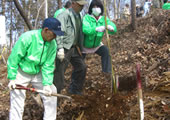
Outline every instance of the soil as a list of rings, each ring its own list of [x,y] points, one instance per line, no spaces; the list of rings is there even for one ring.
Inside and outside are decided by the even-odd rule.
[[[118,92],[114,94],[111,86],[111,82],[110,78],[102,73],[101,68],[101,62],[100,57],[94,54],[92,55],[87,55],[86,59],[87,67],[87,72],[86,81],[84,87],[83,95],[72,95],[72,102],[62,98],[60,98],[59,103],[57,120],[135,120],[139,119],[139,109],[138,96],[136,84],[136,64],[140,64],[140,68],[141,74],[144,109],[145,120],[170,120],[170,12],[158,9],[152,11],[147,17],[139,18],[137,20],[137,30],[132,31],[130,26],[127,22],[122,20],[115,21],[118,28],[118,32],[115,36],[110,36],[111,44],[111,48],[112,60],[114,71],[116,76],[119,76],[120,83]],[[9,91],[7,88],[8,81],[6,77],[7,75],[6,65],[0,63],[0,69],[0,120],[7,120],[9,115]],[[43,116],[43,108],[36,103],[32,96],[33,93],[27,91],[27,98],[25,104],[25,109],[23,117],[23,120],[42,120]],[[67,94],[67,89],[70,82],[70,79],[72,67],[70,65],[65,74],[65,88],[62,92],[63,94]],[[106,36],[103,40],[106,45]]]

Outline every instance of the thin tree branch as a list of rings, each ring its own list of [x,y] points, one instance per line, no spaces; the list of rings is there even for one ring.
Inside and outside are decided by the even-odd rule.
[[[19,0],[13,0],[15,5],[18,10],[20,14],[23,18],[26,24],[30,31],[31,30],[33,29],[33,27],[30,22],[23,9],[18,1]]]
[[[37,27],[37,23],[39,14],[42,7],[45,3],[45,0],[41,5],[39,9],[38,10],[38,11],[35,22],[35,28],[34,26],[35,30]]]

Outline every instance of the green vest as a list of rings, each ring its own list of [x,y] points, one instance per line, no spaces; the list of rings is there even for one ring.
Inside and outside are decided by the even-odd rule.
[[[162,9],[166,10],[170,10],[170,3],[165,3],[162,7]]]
[[[7,65],[8,71],[8,79],[13,80],[17,79],[16,78],[18,68],[20,67],[23,72],[33,75],[39,73],[41,70],[42,74],[42,81],[43,85],[51,85],[53,82],[53,73],[55,66],[54,67],[54,62],[56,54],[57,47],[55,39],[50,42],[44,42],[44,41],[41,34],[42,29],[39,30],[34,30],[26,32],[20,36],[19,40],[18,40],[13,48],[11,53],[8,59]]]
[[[83,42],[84,47],[89,48],[94,48],[99,46],[102,40],[104,33],[105,32],[98,32],[96,31],[96,27],[103,26],[105,26],[105,17],[103,16],[100,17],[98,21],[91,15],[88,14],[84,16],[83,21],[83,26],[84,40],[84,44]],[[114,29],[114,31],[109,31],[109,34],[115,34],[117,31],[116,25],[107,18],[107,24],[112,26]]]

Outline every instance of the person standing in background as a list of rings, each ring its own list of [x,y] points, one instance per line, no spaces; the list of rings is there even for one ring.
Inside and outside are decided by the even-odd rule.
[[[141,16],[143,17],[147,15],[150,11],[151,3],[150,1],[146,0],[143,7],[144,9],[144,14]]]
[[[130,17],[130,9],[129,4],[125,4],[125,6],[123,10],[123,13],[124,19],[129,21]]]
[[[138,4],[136,6],[136,17],[139,18],[137,17],[142,17],[142,15],[144,12],[143,11],[143,7]]]
[[[69,63],[70,62],[73,67],[73,69],[71,79],[71,83],[69,87],[68,93],[71,94],[77,94],[81,95],[82,93],[83,87],[85,80],[86,72],[86,68],[87,68],[81,53],[83,42],[82,23],[80,15],[80,13],[84,6],[84,5],[88,3],[84,0],[72,0],[72,8],[66,10],[57,16],[57,18],[61,23],[61,27],[64,32],[65,32],[64,36],[58,37],[57,38],[58,51],[55,63],[56,67],[55,71],[54,72],[54,85],[56,86],[57,90],[57,91],[59,94],[64,87],[64,74]]]

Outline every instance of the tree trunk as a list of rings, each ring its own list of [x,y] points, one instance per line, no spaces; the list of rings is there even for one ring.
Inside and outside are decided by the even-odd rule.
[[[61,0],[58,0],[58,8],[59,10],[62,6],[62,4]]]
[[[131,22],[132,30],[136,30],[136,0],[131,0]]]
[[[49,17],[48,16],[48,0],[45,0],[45,18]]]
[[[23,9],[25,13],[27,9],[27,4],[25,0],[22,0],[23,5]],[[26,32],[28,28],[26,24],[24,24],[24,32]],[[27,13],[29,14],[28,11]]]
[[[13,15],[13,8],[12,10],[13,6],[13,2],[11,0],[10,7],[11,8],[10,15],[11,13],[10,18],[10,44],[9,53],[11,53],[12,47],[12,38],[13,34],[12,33],[13,27],[12,23],[13,25],[13,17],[12,19]]]
[[[114,7],[114,19],[117,19],[117,13],[116,4],[116,0],[114,0],[113,9]]]
[[[154,7],[157,8],[162,8],[162,6],[164,3],[164,1],[162,0],[153,0],[152,2]]]
[[[117,11],[117,15],[119,19],[120,17],[120,4],[121,0],[119,0],[118,2]]]
[[[26,24],[30,31],[31,30],[33,29],[33,27],[30,22],[23,9],[19,3],[18,0],[13,0],[15,5],[18,10],[20,14],[23,18]]]
[[[28,19],[30,19],[31,13],[31,1],[33,0],[29,0],[28,5]]]
[[[106,3],[106,7],[105,5],[106,9],[107,16],[110,20],[110,10],[109,6],[111,5],[111,0],[107,0]],[[104,6],[104,1],[103,4]]]
[[[27,13],[27,17],[30,21],[31,17],[30,19],[31,13],[31,1],[33,0],[29,0],[27,4],[28,5],[24,7],[26,8],[28,15]],[[27,27],[25,27],[24,31],[27,31]],[[27,6],[28,6],[28,7],[27,8]],[[25,12],[26,12],[26,11],[25,10]]]
[[[2,15],[6,16],[5,15],[5,5],[6,1],[4,0],[2,0]]]

